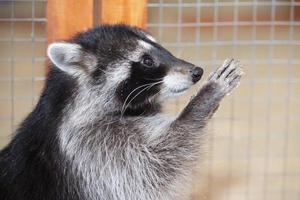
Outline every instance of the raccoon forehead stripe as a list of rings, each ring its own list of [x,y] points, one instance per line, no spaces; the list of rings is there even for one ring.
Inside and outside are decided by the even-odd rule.
[[[150,44],[142,40],[140,40],[138,41],[139,45],[148,50],[150,50],[153,46]]]

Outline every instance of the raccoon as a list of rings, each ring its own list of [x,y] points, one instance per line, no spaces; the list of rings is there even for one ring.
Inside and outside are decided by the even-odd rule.
[[[242,74],[242,70],[238,61],[231,59],[226,60],[222,66],[212,73],[199,91],[177,117],[169,117],[161,112],[161,105],[167,98],[182,94],[202,78],[203,69],[174,56],[157,42],[148,32],[138,28],[119,24],[117,25],[101,25],[86,31],[79,33],[69,40],[50,44],[47,51],[50,61],[49,71],[44,89],[36,106],[19,127],[10,143],[0,152],[0,199],[5,200],[164,200],[183,199],[188,196],[184,192],[191,178],[191,172],[199,157],[201,140],[207,123],[217,108],[222,98],[229,93],[239,84]]]

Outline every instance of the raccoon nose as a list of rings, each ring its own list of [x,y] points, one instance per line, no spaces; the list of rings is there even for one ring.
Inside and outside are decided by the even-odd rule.
[[[192,81],[195,83],[199,81],[203,74],[203,69],[199,67],[194,67],[194,68],[190,70],[191,78],[192,76]]]

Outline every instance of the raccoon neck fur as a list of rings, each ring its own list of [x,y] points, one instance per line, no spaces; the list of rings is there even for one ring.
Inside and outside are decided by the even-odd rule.
[[[90,85],[81,87],[74,94],[72,102],[66,107],[62,121],[59,130],[59,139],[62,153],[71,164],[72,170],[72,175],[83,180],[80,187],[87,199],[100,199],[109,195],[109,199],[116,199],[120,200],[131,199],[159,199],[159,192],[144,192],[157,187],[152,180],[148,180],[145,174],[149,174],[156,177],[155,173],[145,171],[149,157],[156,160],[147,150],[146,144],[141,143],[141,137],[146,137],[150,138],[156,132],[167,129],[172,120],[166,120],[165,116],[157,112],[156,114],[139,116],[121,116],[117,108],[118,102],[114,101],[114,96],[115,90],[110,88],[97,86],[92,88]],[[129,193],[132,189],[136,192]],[[153,188],[148,186],[154,185]]]

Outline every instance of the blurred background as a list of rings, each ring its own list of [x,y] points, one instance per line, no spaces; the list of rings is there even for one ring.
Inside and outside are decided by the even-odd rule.
[[[195,171],[192,199],[197,200],[296,200],[300,200],[300,1],[292,0],[271,0],[265,1],[247,0],[147,0],[147,17],[146,28],[160,42],[175,55],[201,66],[205,71],[204,81],[210,72],[222,63],[225,58],[231,57],[239,59],[243,65],[246,73],[239,88],[230,96],[226,97],[222,103],[211,124],[204,156],[198,170]],[[47,45],[46,24],[47,26],[46,11],[47,2],[43,0],[0,0],[0,148],[4,147],[10,140],[11,134],[30,111],[36,103],[44,83],[46,71],[45,59],[45,52]],[[172,114],[176,114],[185,106],[189,99],[200,87],[201,82],[183,96],[169,101],[165,107],[165,111]]]

